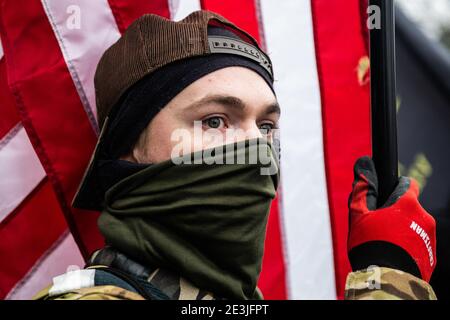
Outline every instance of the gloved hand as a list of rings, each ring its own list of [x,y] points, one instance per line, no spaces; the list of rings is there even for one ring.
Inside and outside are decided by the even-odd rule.
[[[354,166],[354,176],[353,190],[349,199],[349,233],[348,244],[349,258],[354,271],[364,269],[373,265],[401,270],[412,274],[428,282],[436,265],[436,226],[434,218],[423,209],[418,200],[419,188],[417,183],[414,179],[400,177],[398,185],[386,202],[381,208],[376,208],[378,192],[378,181],[373,161],[368,157],[361,157]]]

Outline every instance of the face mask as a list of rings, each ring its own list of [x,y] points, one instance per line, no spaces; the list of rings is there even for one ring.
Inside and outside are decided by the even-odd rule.
[[[199,288],[212,292],[219,297],[234,299],[258,299],[256,287],[261,268],[267,220],[271,201],[275,197],[278,180],[278,163],[271,146],[264,139],[253,139],[190,154],[186,157],[178,158],[152,165],[120,181],[107,191],[105,198],[105,208],[99,219],[99,228],[108,244],[138,261],[149,266],[169,269],[187,279]],[[202,164],[197,164],[199,158],[203,159]]]

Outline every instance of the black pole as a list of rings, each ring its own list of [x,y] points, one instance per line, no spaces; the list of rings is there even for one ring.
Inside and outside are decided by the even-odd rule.
[[[381,28],[371,28],[370,33],[370,52],[371,74],[371,111],[372,133],[372,153],[377,173],[379,185],[379,189],[378,206],[383,205],[398,183],[398,161],[397,138],[396,109],[396,86],[395,51],[395,17],[393,0],[370,0],[368,5],[377,7],[380,9],[369,10],[369,17],[375,14],[379,14],[379,17],[374,16],[374,20],[380,18],[381,24]]]

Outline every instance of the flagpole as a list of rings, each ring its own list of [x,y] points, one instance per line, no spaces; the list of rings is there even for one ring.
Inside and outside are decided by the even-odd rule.
[[[369,0],[369,6],[377,6],[380,10],[373,11],[380,13],[381,28],[371,28],[370,33],[370,52],[371,74],[371,111],[372,133],[372,154],[378,176],[379,188],[378,206],[383,205],[398,183],[398,161],[397,138],[396,107],[396,80],[395,57],[395,23],[394,0]]]

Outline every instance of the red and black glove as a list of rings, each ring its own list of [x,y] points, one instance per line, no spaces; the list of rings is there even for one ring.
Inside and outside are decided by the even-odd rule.
[[[397,187],[382,207],[377,209],[378,181],[373,161],[368,157],[361,157],[356,163],[354,169],[355,178],[352,192],[349,199],[349,232],[348,245],[349,257],[353,270],[361,270],[373,265],[388,267],[408,272],[428,282],[436,265],[436,226],[434,218],[423,209],[418,200],[419,190],[417,182],[413,179],[405,177],[400,177]]]

